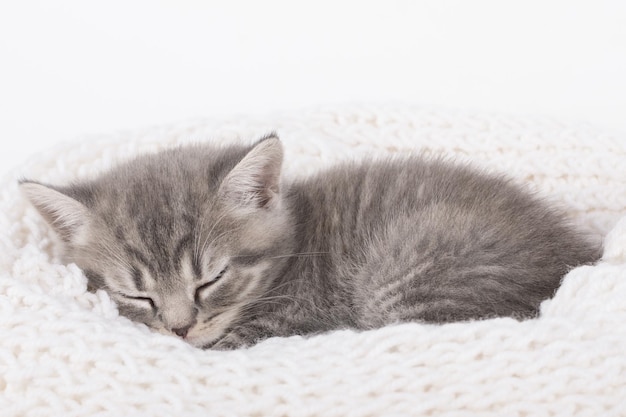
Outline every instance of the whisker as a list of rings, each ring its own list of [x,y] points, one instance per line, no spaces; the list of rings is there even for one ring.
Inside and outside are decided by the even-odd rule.
[[[267,258],[270,259],[274,259],[290,257],[299,257],[314,256],[318,256],[326,254],[328,254],[331,252],[303,252],[301,253],[287,254],[274,256]]]
[[[231,230],[227,230],[216,236],[210,241],[212,242],[208,242],[208,238],[207,237],[207,242],[204,243],[200,251],[200,253],[203,253],[206,249],[210,247],[218,240],[222,237],[233,231]]]

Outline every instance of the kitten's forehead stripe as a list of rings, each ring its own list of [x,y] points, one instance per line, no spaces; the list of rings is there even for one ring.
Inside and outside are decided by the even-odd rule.
[[[183,252],[190,248],[192,244],[193,238],[191,234],[187,234],[179,240],[174,250],[173,259],[176,265],[176,269],[180,269],[182,259],[184,254]]]
[[[155,278],[157,275],[153,263],[150,262],[148,258],[137,249],[127,244],[124,247],[125,251],[130,255],[137,261],[140,262]]]
[[[192,268],[194,274],[197,279],[201,279],[202,277],[202,267],[200,263],[200,259],[196,258],[192,253],[192,258],[191,262]]]
[[[133,267],[132,273],[133,279],[133,281],[138,291],[145,291],[146,289],[145,283],[143,279],[143,275],[140,269],[136,267]]]
[[[202,268],[200,262],[201,254],[196,255],[194,245],[198,244],[193,235],[189,233],[180,240],[176,246],[173,257],[176,269],[179,271],[189,266],[190,274],[193,280],[198,280],[202,278]]]
[[[160,207],[158,204],[152,212],[138,223],[137,230],[142,241],[149,253],[153,254],[151,265],[153,269],[159,273],[155,275],[166,275],[171,272],[172,266],[174,262],[171,258],[172,254],[168,252],[168,247],[164,242],[170,241],[175,235],[174,225],[167,221],[167,215],[160,211],[166,211],[167,207]]]
[[[181,258],[178,260],[179,268],[177,272],[184,281],[188,283],[193,283],[194,281],[198,281],[203,277],[197,274],[194,267],[194,263],[192,260],[193,255],[191,249],[181,254]]]

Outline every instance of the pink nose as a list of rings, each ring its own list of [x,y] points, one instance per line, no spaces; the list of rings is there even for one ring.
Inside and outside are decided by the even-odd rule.
[[[172,332],[182,338],[185,338],[191,326],[191,325],[188,326],[180,328],[176,328],[172,329]]]

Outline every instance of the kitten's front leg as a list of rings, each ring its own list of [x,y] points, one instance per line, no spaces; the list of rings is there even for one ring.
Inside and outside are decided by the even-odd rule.
[[[284,329],[280,320],[266,317],[250,321],[246,323],[236,326],[226,333],[220,339],[205,347],[206,349],[221,350],[231,350],[239,348],[249,347],[265,339],[276,336],[286,336],[292,333]]]
[[[208,349],[227,350],[248,347],[260,342],[265,339],[272,337],[287,337],[297,335],[307,335],[316,334],[336,328],[336,326],[330,326],[327,321],[322,320],[296,306],[293,308],[287,308],[275,311],[270,313],[260,314],[253,318],[242,322],[234,326],[215,342],[209,346],[204,347]]]
[[[254,342],[252,342],[234,332],[229,332],[219,339],[209,345],[205,346],[204,349],[219,350],[231,350],[248,347],[254,344]]]

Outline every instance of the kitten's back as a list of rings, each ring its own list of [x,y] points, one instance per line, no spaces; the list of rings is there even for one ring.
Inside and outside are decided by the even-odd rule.
[[[332,287],[334,292],[355,294],[349,304],[357,307],[358,313],[348,313],[364,328],[376,327],[393,322],[415,320],[441,322],[503,315],[525,317],[535,314],[540,302],[552,296],[562,278],[571,267],[597,260],[600,248],[570,226],[563,215],[509,180],[437,159],[405,158],[344,164],[294,185],[290,194],[294,210],[300,216],[301,236],[307,236],[301,252],[328,252],[325,267],[316,265],[321,281],[315,287]],[[322,262],[314,259],[307,262],[311,265]]]

